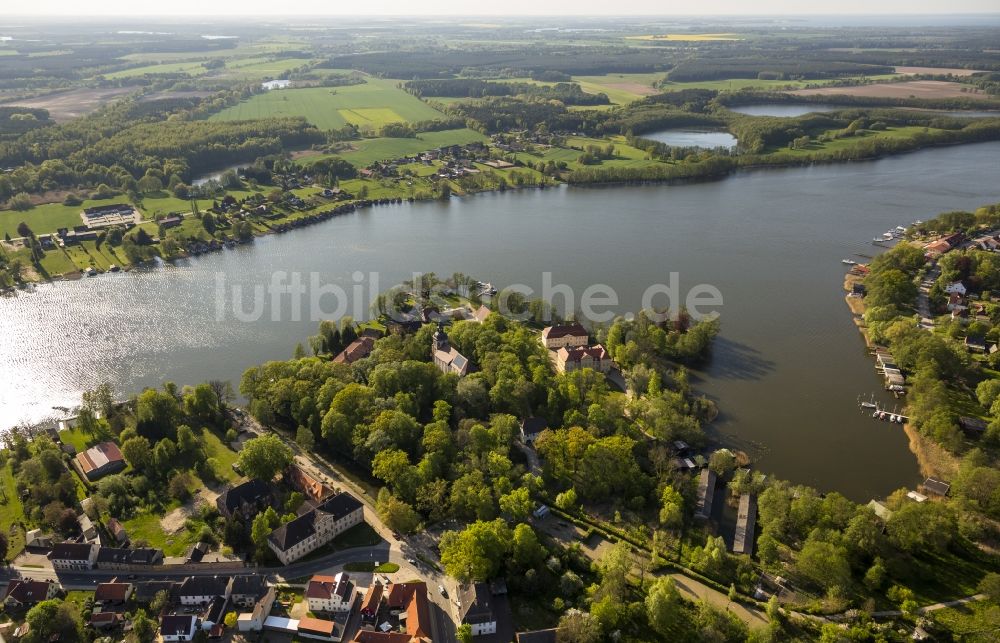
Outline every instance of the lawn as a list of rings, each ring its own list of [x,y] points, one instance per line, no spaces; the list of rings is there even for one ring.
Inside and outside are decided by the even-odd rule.
[[[8,547],[7,560],[11,560],[23,550],[25,542],[24,537],[24,531],[19,525],[23,524],[25,519],[23,506],[17,494],[15,482],[10,462],[7,462],[0,471],[0,528],[8,537],[9,546]]]
[[[922,126],[904,126],[902,127],[890,127],[883,131],[875,131],[865,130],[859,135],[830,140],[825,142],[820,142],[814,139],[807,147],[797,149],[777,148],[770,151],[778,151],[801,155],[809,154],[818,151],[824,151],[829,152],[839,150],[848,149],[855,146],[861,141],[872,137],[889,139],[894,138],[908,138],[917,133],[921,133],[926,129],[934,132],[933,128],[926,128]],[[826,132],[831,134],[835,131]]]
[[[124,522],[123,524],[132,541],[145,541],[151,547],[163,549],[165,556],[179,556],[184,554],[190,546],[197,542],[199,530],[182,529],[174,534],[166,534],[161,527],[160,520],[162,516],[178,506],[175,502],[163,509],[155,512],[143,512]]]
[[[566,162],[570,171],[584,167],[578,161],[584,147],[594,145],[604,148],[609,142],[615,145],[615,158],[601,161],[599,165],[606,167],[642,167],[658,161],[648,161],[646,152],[634,147],[625,144],[623,137],[618,136],[604,139],[581,137],[570,137],[566,139],[566,147],[553,147],[537,153],[520,152],[515,155],[517,159],[524,163],[533,165],[541,161]]]
[[[301,116],[321,129],[338,129],[350,123],[363,127],[377,128],[392,122],[412,122],[442,118],[442,113],[395,86],[394,82],[372,78],[363,84],[331,88],[327,87],[275,90],[253,96],[249,99],[213,115],[210,120],[247,120],[278,116]]]
[[[35,234],[45,234],[55,232],[60,228],[71,228],[82,224],[81,213],[82,209],[98,205],[109,205],[115,203],[127,202],[127,198],[120,197],[105,200],[85,200],[81,205],[73,206],[68,206],[61,203],[50,203],[39,205],[27,211],[0,210],[0,235],[9,235],[13,237],[18,237],[17,228],[20,222],[26,222]]]
[[[237,453],[228,447],[216,433],[207,428],[202,429],[201,441],[208,458],[213,458],[218,464],[214,469],[216,476],[219,480],[224,480],[230,482],[236,481],[239,477],[233,469],[232,464],[237,460]]]
[[[83,452],[96,441],[93,437],[86,434],[79,428],[67,429],[59,432],[59,437],[62,442],[73,446],[77,453]]]

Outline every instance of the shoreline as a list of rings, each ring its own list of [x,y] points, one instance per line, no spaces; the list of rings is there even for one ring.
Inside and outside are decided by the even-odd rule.
[[[907,437],[909,450],[915,456],[921,476],[934,477],[941,479],[952,479],[957,471],[958,465],[956,458],[939,445],[921,434],[913,422],[909,421],[903,424],[903,431]],[[868,348],[872,348],[873,344],[863,320],[865,306],[862,299],[850,295],[853,284],[862,282],[864,278],[848,273],[844,281],[844,290],[848,292],[844,299],[852,315],[852,321],[858,329]],[[904,404],[903,413],[909,415],[909,407]]]

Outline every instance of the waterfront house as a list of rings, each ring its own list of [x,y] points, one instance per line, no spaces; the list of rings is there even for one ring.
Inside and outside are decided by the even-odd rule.
[[[702,470],[699,478],[697,502],[696,508],[695,517],[706,520],[711,517],[712,509],[714,502],[715,490],[717,479],[716,473],[707,468]]]
[[[314,612],[345,613],[352,609],[356,595],[356,590],[354,584],[345,572],[339,572],[336,576],[318,575],[312,577],[304,592],[310,611]]]
[[[352,364],[369,356],[373,350],[375,345],[375,341],[372,337],[366,336],[362,336],[350,344],[332,360],[336,363]]]
[[[244,519],[251,519],[270,504],[273,500],[271,485],[259,480],[249,480],[238,485],[227,489],[217,497],[216,504],[220,514],[227,518],[231,518],[238,515]]]
[[[97,559],[99,549],[99,545],[92,543],[81,543],[63,542],[55,545],[47,557],[56,571],[75,571],[92,569]]]
[[[80,473],[89,481],[94,481],[106,475],[123,470],[127,466],[118,446],[114,442],[108,441],[96,445],[77,455],[75,461],[76,466]]]
[[[739,503],[738,516],[733,547],[733,553],[752,555],[754,546],[754,539],[757,514],[757,507],[756,498],[750,494],[742,494]]]
[[[569,324],[555,325],[544,328],[541,335],[541,341],[544,346],[552,351],[563,347],[579,347],[586,346],[589,342],[589,334],[585,328],[579,323],[574,322]]]
[[[588,368],[605,373],[613,367],[614,363],[610,356],[601,344],[596,344],[592,346],[564,346],[555,351],[555,366],[559,373],[571,372]]]
[[[966,435],[970,437],[981,437],[989,427],[985,419],[963,416],[958,419],[959,426]]]
[[[484,323],[491,313],[491,311],[486,305],[481,305],[473,314],[473,318],[480,324]]]
[[[314,509],[275,529],[268,538],[268,545],[282,563],[286,565],[323,546],[348,529],[364,521],[362,503],[345,491],[334,496]]]
[[[928,495],[932,495],[940,497],[946,497],[950,490],[950,483],[931,477],[927,477],[921,486]]]

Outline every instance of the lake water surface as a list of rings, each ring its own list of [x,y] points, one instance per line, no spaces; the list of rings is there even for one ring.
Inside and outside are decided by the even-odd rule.
[[[881,387],[842,297],[843,259],[873,252],[872,236],[898,224],[1000,200],[1000,142],[929,150],[873,162],[748,172],[717,182],[680,185],[556,189],[486,194],[448,202],[408,204],[371,209],[282,235],[258,239],[255,244],[162,267],[39,286],[34,292],[0,300],[0,427],[51,415],[53,406],[77,405],[81,391],[108,380],[122,396],[169,379],[183,385],[216,378],[237,381],[244,368],[266,360],[288,358],[316,327],[307,315],[295,321],[286,309],[272,322],[270,305],[256,324],[216,318],[216,278],[250,289],[268,282],[276,271],[312,272],[351,291],[354,273],[378,272],[381,289],[410,277],[412,271],[463,272],[502,286],[520,282],[541,289],[543,272],[551,272],[553,283],[572,285],[578,297],[588,284],[607,283],[620,294],[620,311],[636,311],[645,288],[678,272],[682,294],[697,284],[713,284],[723,293],[722,330],[709,361],[691,376],[696,387],[717,401],[723,413],[711,430],[728,444],[750,451],[764,471],[863,500],[918,481],[918,470],[901,429],[860,414],[855,401]]]
[[[718,147],[733,148],[737,146],[737,140],[732,134],[722,131],[696,130],[685,129],[670,129],[641,135],[641,137],[677,147],[697,147],[705,149],[713,149]]]

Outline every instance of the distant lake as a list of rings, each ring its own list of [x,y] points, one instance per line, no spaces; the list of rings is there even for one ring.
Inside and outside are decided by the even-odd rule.
[[[846,109],[846,107],[827,104],[802,104],[770,103],[765,104],[734,106],[729,108],[732,112],[755,116],[795,117],[814,112],[829,112],[841,109]]]
[[[284,234],[261,237],[251,244],[166,265],[38,286],[34,291],[0,299],[0,428],[57,414],[52,406],[77,406],[82,391],[107,380],[121,397],[167,381],[185,385],[218,378],[238,383],[243,369],[267,360],[291,358],[296,344],[317,331],[308,311],[298,320],[265,297],[262,319],[251,323],[216,317],[217,278],[248,293],[283,271],[317,275],[350,291],[356,274],[379,273],[378,291],[411,278],[413,271],[462,272],[502,286],[525,283],[540,293],[546,271],[553,284],[569,284],[578,297],[591,284],[608,284],[619,294],[619,313],[637,310],[644,290],[678,272],[681,296],[698,284],[712,284],[722,292],[721,330],[708,361],[689,372],[692,386],[718,403],[721,413],[709,432],[726,445],[747,451],[761,471],[864,501],[919,482],[918,468],[901,427],[877,421],[859,411],[856,398],[873,394],[888,407],[901,403],[887,396],[843,298],[844,259],[876,254],[870,238],[889,228],[938,214],[1000,201],[1000,141],[925,150],[877,161],[749,171],[715,182],[594,188],[571,187],[498,193],[368,209]]]
[[[697,147],[707,149],[713,149],[718,147],[731,148],[737,146],[737,139],[728,132],[686,129],[673,129],[644,134],[641,137],[677,147]]]

